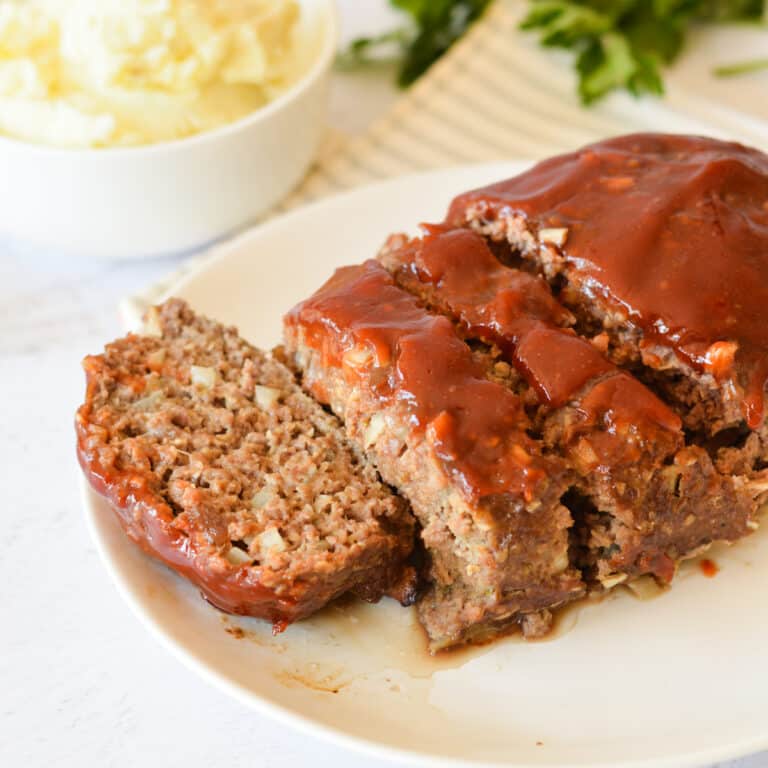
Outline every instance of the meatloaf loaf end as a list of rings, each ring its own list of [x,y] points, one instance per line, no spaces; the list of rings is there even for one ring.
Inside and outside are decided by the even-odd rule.
[[[404,564],[414,542],[414,521],[405,502],[380,482],[376,471],[346,439],[339,421],[301,390],[289,368],[238,338],[237,332],[194,314],[181,300],[171,300],[149,312],[143,335],[130,335],[107,346],[103,354],[84,359],[88,392],[76,418],[79,459],[92,486],[107,498],[129,536],[146,551],[195,583],[210,602],[226,611],[269,619],[277,632],[349,590],[371,601],[395,586],[413,598],[413,570]]]
[[[429,313],[374,260],[341,269],[310,298],[291,311],[285,318],[286,349],[302,372],[304,385],[321,401],[329,404],[344,422],[350,439],[365,451],[386,482],[395,486],[408,499],[422,527],[422,538],[430,559],[431,588],[419,603],[419,616],[429,635],[432,650],[491,635],[511,625],[520,624],[527,635],[540,634],[548,629],[551,609],[583,594],[583,582],[569,560],[571,515],[559,500],[570,484],[570,474],[559,459],[544,456],[541,443],[527,433],[532,427],[518,395],[494,379],[493,364],[462,341],[449,318]]]
[[[751,496],[731,476],[718,473],[704,448],[686,445],[679,417],[635,377],[611,363],[595,343],[574,333],[571,313],[556,300],[546,282],[539,276],[504,265],[495,256],[483,237],[474,231],[442,225],[423,225],[423,237],[392,236],[378,257],[399,284],[430,308],[452,318],[462,336],[471,343],[484,342],[492,356],[513,365],[518,375],[507,375],[508,383],[525,401],[533,426],[551,455],[557,455],[573,470],[574,482],[564,500],[576,517],[578,562],[588,579],[609,587],[647,573],[666,583],[672,578],[677,562],[716,541],[733,541],[746,535],[756,524]]]

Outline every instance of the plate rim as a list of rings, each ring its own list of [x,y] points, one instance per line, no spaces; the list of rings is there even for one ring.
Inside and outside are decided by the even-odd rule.
[[[559,762],[505,762],[444,757],[425,752],[391,746],[386,743],[352,735],[345,730],[324,724],[285,705],[267,700],[251,689],[241,685],[198,658],[190,648],[174,639],[164,624],[155,619],[111,552],[102,528],[100,507],[107,503],[90,487],[85,477],[80,474],[79,485],[87,530],[112,583],[139,622],[166,651],[208,684],[258,713],[324,741],[370,757],[424,768],[435,766],[442,768],[585,768],[585,763]],[[429,178],[450,177],[487,169],[490,177],[498,173],[519,172],[535,161],[514,159],[489,163],[465,164],[390,178],[324,198],[278,216],[210,249],[206,256],[163,289],[161,301],[181,290],[202,273],[214,268],[247,245],[321,208],[337,206],[352,198],[391,187],[395,188]],[[655,757],[636,760],[591,762],[595,768],[696,768],[753,755],[768,749],[768,726],[761,736],[699,751],[688,751],[667,757]]]

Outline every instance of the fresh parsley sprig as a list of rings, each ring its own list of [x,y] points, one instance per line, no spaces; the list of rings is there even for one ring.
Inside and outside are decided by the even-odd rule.
[[[398,62],[397,83],[402,87],[408,86],[419,77],[458,40],[489,4],[490,0],[390,0],[391,5],[407,14],[405,26],[387,32],[379,36],[357,39],[338,57],[341,68],[356,68],[363,65]]]
[[[544,46],[562,48],[574,52],[579,94],[583,103],[591,104],[615,89],[626,89],[635,95],[663,93],[662,69],[674,61],[682,49],[691,25],[702,22],[754,21],[763,17],[766,0],[530,0],[530,9],[521,24],[523,30],[537,31]],[[412,83],[461,36],[489,5],[490,0],[389,0],[394,7],[404,12],[406,21],[403,26],[378,36],[356,39],[338,59],[341,67],[356,68],[365,65],[398,63],[398,84],[404,87]],[[716,67],[714,73],[721,76],[732,76],[768,67],[768,58]]]
[[[579,94],[584,104],[590,104],[613,90],[625,88],[637,96],[643,93],[663,94],[662,68],[675,60],[684,45],[686,34],[691,24],[702,21],[756,20],[762,16],[764,0],[532,0],[530,10],[520,26],[525,30],[538,30],[542,45],[568,49],[575,52]],[[719,74],[732,74],[736,72],[721,70]]]

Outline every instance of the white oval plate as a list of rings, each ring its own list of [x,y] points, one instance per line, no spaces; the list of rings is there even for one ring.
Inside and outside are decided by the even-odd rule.
[[[248,705],[298,727],[376,755],[442,765],[681,767],[702,765],[768,748],[768,604],[764,592],[768,579],[768,531],[762,530],[732,549],[720,548],[709,554],[721,568],[716,578],[706,578],[694,562],[684,567],[671,592],[643,603],[623,591],[567,614],[561,630],[550,642],[526,643],[514,638],[433,664],[426,658],[412,612],[386,600],[377,606],[355,604],[333,607],[273,639],[261,621],[226,617],[202,601],[192,586],[143,555],[125,538],[102,501],[88,491],[85,505],[93,536],[120,591],[148,627],[193,670]],[[266,348],[280,340],[281,314],[320,285],[336,266],[371,258],[388,233],[440,218],[454,193],[520,171],[520,163],[455,169],[387,182],[327,200],[272,222],[219,249],[217,258],[183,279],[169,292],[187,299],[199,311],[239,327],[246,338]]]

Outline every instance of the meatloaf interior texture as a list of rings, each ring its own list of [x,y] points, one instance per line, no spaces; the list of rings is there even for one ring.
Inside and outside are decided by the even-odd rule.
[[[679,563],[719,541],[734,542],[757,528],[768,490],[768,434],[764,413],[768,352],[768,158],[756,150],[703,138],[649,134],[620,137],[545,161],[523,175],[456,197],[442,225],[422,225],[421,237],[392,236],[374,261],[343,269],[285,317],[286,346],[306,388],[344,421],[348,436],[412,506],[430,562],[430,587],[418,603],[433,650],[485,636],[517,623],[529,636],[546,631],[551,610],[589,590],[602,590],[649,575],[666,584]]]
[[[301,390],[289,368],[241,340],[235,331],[196,315],[181,300],[171,300],[148,314],[144,335],[130,335],[107,346],[103,354],[86,358],[87,394],[76,420],[80,463],[95,488],[107,497],[128,534],[142,547],[196,583],[208,600],[226,611],[268,618],[277,629],[308,615],[341,594],[350,590],[371,601],[397,586],[405,595],[414,570],[404,564],[414,541],[414,523],[405,501],[380,482],[376,470],[345,437],[339,421]]]

